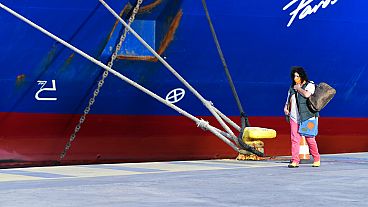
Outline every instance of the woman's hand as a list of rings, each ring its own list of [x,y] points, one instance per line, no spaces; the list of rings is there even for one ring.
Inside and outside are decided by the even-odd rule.
[[[295,84],[293,88],[297,91],[295,92],[298,92],[299,93],[306,98],[308,98],[312,95],[311,94],[310,92],[303,89],[302,89],[300,84],[296,84],[296,86]]]
[[[300,89],[301,89],[301,85],[300,84],[296,84],[296,86],[295,84],[293,88],[297,91]]]
[[[287,105],[285,105],[284,110],[285,115],[289,115],[290,112],[289,111]]]

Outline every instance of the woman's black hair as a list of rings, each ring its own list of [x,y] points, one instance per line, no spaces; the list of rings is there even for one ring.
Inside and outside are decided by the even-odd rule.
[[[309,80],[307,75],[303,67],[299,66],[293,66],[292,68],[291,66],[291,71],[290,75],[292,82],[292,86],[296,84],[294,80],[294,76],[295,72],[298,73],[301,79],[302,84],[304,81],[308,82]]]

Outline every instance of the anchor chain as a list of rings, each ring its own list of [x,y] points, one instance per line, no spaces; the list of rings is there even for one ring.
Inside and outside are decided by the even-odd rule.
[[[81,116],[79,121],[69,139],[63,151],[60,155],[60,160],[62,160],[65,156],[67,152],[70,148],[71,147],[71,143],[75,140],[77,133],[79,132],[82,125],[86,119],[86,117],[90,111],[91,108],[95,101],[95,100],[104,84],[104,82],[107,77],[109,73],[106,69],[103,73],[102,78],[99,80],[97,88],[94,90],[93,95],[89,100],[88,106],[84,109],[84,114]],[[129,28],[125,27],[123,34],[122,34],[114,52],[112,55],[110,60],[107,65],[111,69],[118,55],[117,53],[121,48],[123,42],[125,41],[127,33],[129,32]],[[137,13],[138,13],[140,5],[142,4],[143,0],[138,0],[136,5],[133,10],[132,14],[129,19],[128,21],[128,25],[130,26],[134,20]]]

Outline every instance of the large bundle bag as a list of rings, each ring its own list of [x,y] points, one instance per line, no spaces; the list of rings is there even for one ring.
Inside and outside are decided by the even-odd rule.
[[[326,83],[322,82],[317,85],[316,86],[314,94],[311,95],[308,99],[307,104],[311,112],[318,112],[325,107],[334,96],[336,94],[336,90]]]

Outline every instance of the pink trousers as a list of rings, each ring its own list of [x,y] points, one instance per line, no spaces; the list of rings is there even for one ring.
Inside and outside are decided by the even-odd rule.
[[[294,162],[299,163],[300,161],[299,155],[300,143],[301,136],[298,132],[299,125],[297,123],[290,119],[291,133],[291,140],[292,146],[291,144],[292,152],[292,162]],[[315,162],[320,161],[320,155],[318,151],[317,143],[316,142],[315,137],[307,137],[306,139],[311,155],[312,155]]]

